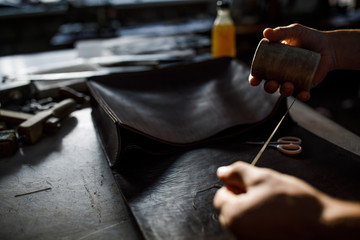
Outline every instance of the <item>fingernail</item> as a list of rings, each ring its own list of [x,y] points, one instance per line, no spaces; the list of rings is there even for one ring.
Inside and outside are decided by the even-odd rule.
[[[229,170],[230,169],[226,166],[222,166],[221,168],[220,166],[217,170],[217,174],[218,176],[222,176],[226,174],[227,174],[227,173]]]

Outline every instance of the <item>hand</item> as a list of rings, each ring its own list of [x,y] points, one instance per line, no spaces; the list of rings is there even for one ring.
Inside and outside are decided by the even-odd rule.
[[[312,87],[314,87],[320,83],[324,79],[328,72],[334,69],[335,65],[332,54],[333,54],[332,47],[328,38],[328,34],[320,31],[297,24],[293,24],[285,27],[278,27],[274,29],[268,28],[263,31],[263,36],[271,41],[282,42],[289,45],[303,48],[318,52],[321,54],[321,59],[312,83]],[[265,82],[264,87],[265,91],[269,93],[275,93],[280,86],[280,94],[286,96],[292,96],[295,90],[294,85],[290,82],[284,82],[281,86],[276,80],[270,80]],[[300,91],[296,97],[302,101],[307,101],[310,97],[310,92],[306,91]],[[262,80],[250,75],[249,77],[249,81],[251,85],[255,86],[259,85]]]
[[[340,236],[344,237],[349,235],[360,232],[360,208],[359,204],[353,203],[349,203],[332,198],[314,188],[300,179],[268,169],[259,168],[243,162],[238,162],[226,167],[220,167],[217,172],[218,177],[227,185],[217,191],[213,202],[215,208],[220,210],[219,219],[222,225],[229,229],[238,239],[312,239],[326,237],[329,239],[335,239]],[[351,225],[344,219],[350,219]]]

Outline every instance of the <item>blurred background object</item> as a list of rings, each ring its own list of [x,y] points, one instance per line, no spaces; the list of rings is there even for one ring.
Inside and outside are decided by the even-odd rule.
[[[0,37],[0,55],[9,55],[69,48],[73,47],[74,43],[79,40],[105,38],[110,38],[119,36],[119,31],[123,28],[157,22],[181,20],[200,16],[208,13],[209,0],[151,0],[42,0],[2,0],[0,3],[0,29],[2,29],[2,33]]]
[[[39,69],[33,73],[62,73],[67,70],[84,72],[82,76],[106,67],[127,64],[144,60],[156,67],[159,60],[168,63],[192,59],[201,55],[210,56],[211,42],[211,28],[216,16],[216,0],[0,0],[0,55],[1,59],[0,70],[1,83],[9,82],[10,72],[15,76],[28,74],[32,67]],[[257,45],[261,38],[264,28],[290,24],[296,22],[322,30],[328,30],[340,28],[360,28],[360,0],[230,0],[232,17],[236,30],[236,57],[246,63],[250,64]],[[360,119],[358,108],[360,103],[359,71],[337,71],[328,75],[329,79],[313,90],[314,94],[307,104],[356,133],[360,135],[360,130],[356,124]],[[36,53],[35,57],[8,58],[9,55]],[[56,55],[41,54],[40,53],[55,50],[67,50]],[[47,68],[37,65],[37,59],[47,63]],[[338,80],[346,77],[347,84],[339,86]]]
[[[211,21],[215,18],[216,10],[216,0],[0,0],[0,27],[2,31],[0,38],[0,56],[70,48],[71,48],[77,40],[120,37],[123,31],[132,27],[151,23],[157,24],[196,19],[207,19]],[[295,22],[299,22],[309,26],[324,29],[329,29],[337,27],[349,27],[358,26],[360,21],[359,0],[235,0],[231,0],[232,14],[239,34],[257,33],[264,25],[269,26],[283,25]]]

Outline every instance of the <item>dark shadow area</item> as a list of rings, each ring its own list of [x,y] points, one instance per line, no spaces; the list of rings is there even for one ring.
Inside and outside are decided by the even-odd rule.
[[[335,71],[328,74],[328,75],[324,81],[311,91],[312,98],[306,103],[321,114],[329,118],[347,129],[360,136],[360,129],[359,125],[360,119],[360,71]]]

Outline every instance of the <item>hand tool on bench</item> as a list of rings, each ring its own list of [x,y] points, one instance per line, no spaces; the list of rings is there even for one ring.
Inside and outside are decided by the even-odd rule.
[[[61,120],[68,116],[72,112],[76,109],[76,103],[73,99],[69,98],[55,104],[52,108],[40,112],[36,114],[32,117],[25,121],[20,124],[18,128],[18,133],[20,137],[24,142],[29,143],[34,143],[38,141],[41,137],[46,128],[51,129],[51,126],[59,126]]]

